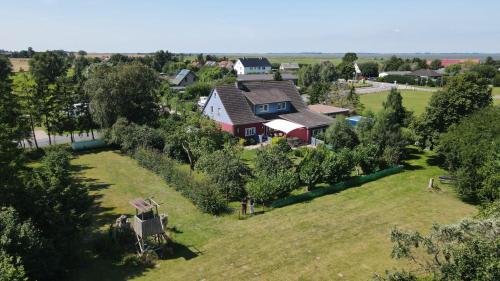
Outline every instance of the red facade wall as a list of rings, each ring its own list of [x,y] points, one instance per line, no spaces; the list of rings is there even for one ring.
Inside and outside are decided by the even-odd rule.
[[[250,124],[238,125],[234,126],[234,131],[233,135],[234,135],[241,138],[245,138],[245,128],[249,128],[254,127],[256,128],[256,135],[260,135],[264,134],[264,127],[262,123],[254,123]]]
[[[288,137],[295,137],[306,143],[309,143],[309,130],[305,128],[299,128],[297,129],[296,129],[287,134]]]

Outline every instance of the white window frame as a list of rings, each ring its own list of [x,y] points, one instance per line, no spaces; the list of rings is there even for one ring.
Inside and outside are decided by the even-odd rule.
[[[269,110],[269,104],[263,104],[259,105],[259,112],[268,112]]]
[[[220,116],[221,114],[221,109],[219,106],[217,109],[217,115]]]
[[[254,136],[256,133],[256,127],[248,127],[250,128],[245,128],[245,137]]]
[[[284,102],[279,102],[277,105],[277,110],[285,110],[286,108],[286,103]]]

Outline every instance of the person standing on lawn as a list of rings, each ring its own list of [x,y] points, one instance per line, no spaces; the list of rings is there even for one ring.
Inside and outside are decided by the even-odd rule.
[[[254,199],[252,198],[251,197],[249,201],[250,207],[250,214],[251,216],[254,215]]]
[[[245,217],[247,210],[247,198],[245,197],[244,196],[241,202],[242,210],[241,209],[242,215],[244,215]]]

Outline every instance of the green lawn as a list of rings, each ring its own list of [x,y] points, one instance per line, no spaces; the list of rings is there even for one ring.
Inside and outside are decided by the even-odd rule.
[[[432,92],[422,91],[402,90],[401,94],[403,98],[403,105],[408,109],[413,111],[417,115],[423,113],[428,102],[433,93]],[[369,109],[376,113],[377,112],[382,109],[382,104],[386,99],[389,92],[386,91],[384,92],[367,94],[361,95],[361,102],[365,105],[366,109]]]
[[[495,105],[500,105],[500,87],[494,87],[492,92],[493,96],[493,101]]]
[[[391,244],[389,240],[390,229],[394,226],[426,231],[433,223],[450,223],[475,213],[475,208],[460,201],[447,186],[441,186],[442,192],[426,191],[428,179],[444,173],[440,168],[426,164],[427,156],[417,156],[410,161],[411,169],[404,172],[334,194],[325,196],[311,201],[273,210],[246,220],[238,220],[235,214],[218,217],[200,213],[190,202],[165,184],[161,178],[138,166],[133,159],[111,151],[81,154],[71,162],[79,168],[81,178],[88,182],[97,201],[94,229],[107,230],[106,223],[111,223],[120,214],[133,212],[127,201],[137,197],[153,196],[169,214],[169,226],[177,229],[171,236],[186,248],[179,247],[174,258],[159,261],[156,267],[151,269],[131,268],[109,259],[93,257],[83,262],[73,279],[78,280],[235,280],[366,280],[375,272],[382,272],[387,268],[406,266],[405,262],[397,262],[390,259]],[[252,158],[250,151],[245,158]],[[94,236],[89,233],[88,241]]]

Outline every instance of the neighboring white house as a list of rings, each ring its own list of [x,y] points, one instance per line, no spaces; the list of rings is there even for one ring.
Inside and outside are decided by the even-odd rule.
[[[271,73],[271,65],[267,58],[239,58],[235,64],[234,66],[234,70],[236,71],[238,75],[245,74],[260,74]]]

